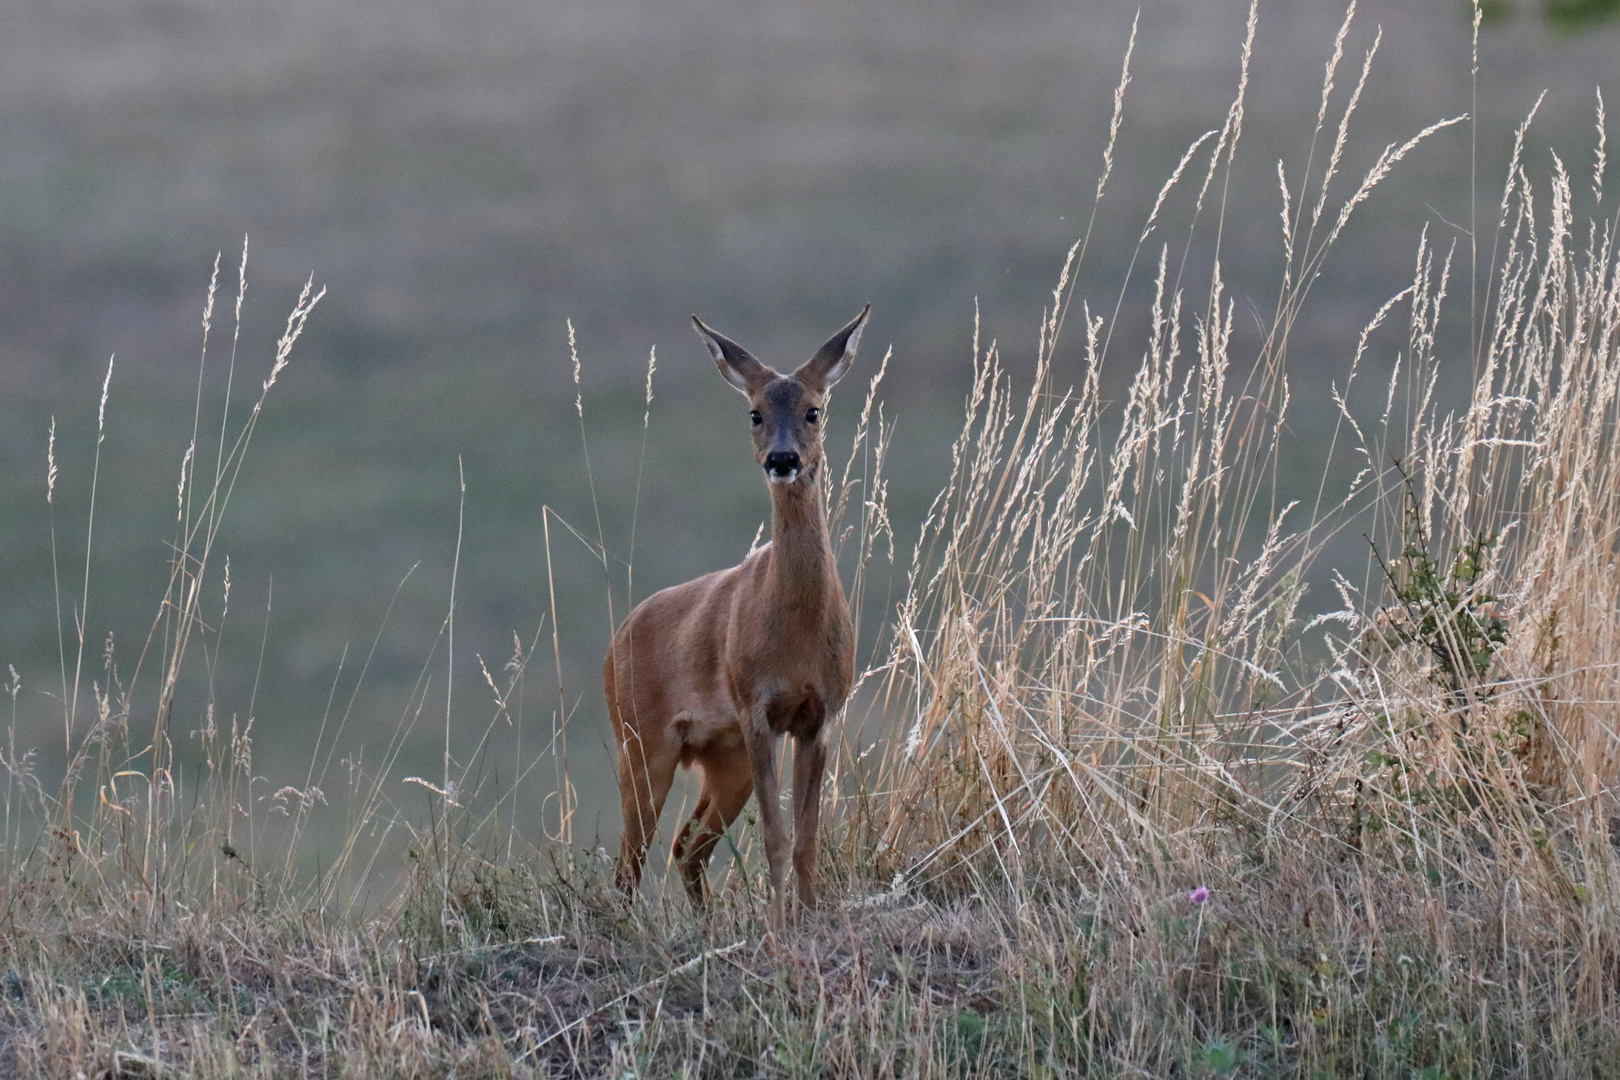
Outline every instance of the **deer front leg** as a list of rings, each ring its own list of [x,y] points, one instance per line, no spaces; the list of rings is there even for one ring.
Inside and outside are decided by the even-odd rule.
[[[744,725],[744,736],[754,776],[754,788],[758,798],[766,852],[771,878],[769,925],[772,932],[780,932],[784,926],[784,900],[788,859],[787,838],[781,817],[779,783],[776,760],[776,739],[768,724],[765,703],[753,707]]]
[[[826,745],[824,730],[814,737],[798,739],[795,753],[793,803],[794,822],[793,859],[797,880],[799,898],[803,909],[814,909],[814,866],[816,861],[821,788],[825,769]]]

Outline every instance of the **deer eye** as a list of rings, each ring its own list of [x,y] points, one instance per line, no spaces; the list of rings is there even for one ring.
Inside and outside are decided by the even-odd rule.
[[[763,416],[757,411],[750,411],[750,418],[752,425],[756,427],[761,425],[763,422]]]
[[[817,408],[810,408],[806,414],[806,421],[811,424],[816,424],[819,420],[821,410]]]

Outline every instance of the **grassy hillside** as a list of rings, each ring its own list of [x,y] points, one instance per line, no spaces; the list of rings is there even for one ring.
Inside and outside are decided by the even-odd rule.
[[[1419,227],[1384,252],[1399,282],[1334,349],[1344,364],[1325,374],[1313,327],[1329,268],[1373,212],[1387,179],[1443,138],[1497,146],[1501,133],[1439,110],[1379,148],[1358,134],[1356,109],[1377,86],[1379,38],[1351,19],[1321,42],[1320,96],[1296,102],[1305,140],[1278,163],[1257,137],[1248,92],[1258,64],[1251,13],[1227,102],[1149,189],[1140,217],[1119,219],[1108,202],[1124,143],[1105,143],[1101,177],[1086,185],[1102,226],[1082,225],[1026,352],[965,319],[968,387],[948,469],[913,541],[888,497],[899,428],[884,400],[892,373],[864,359],[866,400],[836,410],[828,483],[842,567],[862,604],[865,672],[836,749],[821,863],[826,903],[778,938],[763,935],[764,867],[746,814],[714,868],[717,910],[701,919],[654,879],[632,902],[611,892],[610,825],[589,814],[610,797],[579,743],[597,741],[560,644],[643,572],[629,545],[604,547],[590,517],[546,512],[539,627],[496,655],[458,629],[467,599],[389,613],[429,643],[401,710],[382,725],[350,696],[372,658],[363,644],[345,658],[298,768],[254,763],[279,732],[261,719],[258,687],[290,675],[265,662],[265,605],[245,603],[219,547],[266,424],[323,306],[305,291],[258,363],[230,359],[240,285],[228,260],[205,313],[204,387],[174,435],[186,464],[157,483],[170,562],[157,562],[150,633],[106,653],[88,613],[101,517],[57,512],[55,484],[101,490],[100,432],[119,421],[109,388],[72,459],[52,443],[48,534],[57,555],[47,636],[61,670],[41,689],[12,675],[1,896],[5,1071],[20,1075],[616,1076],[1603,1075],[1615,1056],[1620,264],[1601,99],[1586,143],[1553,156],[1528,153],[1528,120],[1506,133],[1502,155],[1481,152],[1468,233]],[[1229,236],[1270,234],[1275,272],[1265,293],[1235,294],[1224,261]],[[651,439],[662,369],[611,420]],[[1321,436],[1320,479],[1302,483],[1294,424]],[[1233,202],[1235,188],[1258,174],[1277,192],[1261,218]],[[471,536],[466,505],[445,527],[453,582]],[[1121,269],[1106,292],[1081,287],[1106,250]],[[207,387],[224,372],[248,390],[221,412]],[[1128,115],[1135,53],[1127,51],[1113,116]]]

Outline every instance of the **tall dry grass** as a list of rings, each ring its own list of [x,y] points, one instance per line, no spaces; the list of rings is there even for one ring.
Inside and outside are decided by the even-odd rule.
[[[1333,90],[1354,7],[1333,46],[1305,169],[1293,179],[1279,162],[1283,267],[1274,314],[1253,353],[1238,349],[1219,257],[1220,197],[1239,147],[1249,51],[1224,126],[1194,141],[1152,208],[1136,256],[1154,267],[1151,327],[1128,396],[1110,417],[1099,379],[1121,312],[1071,311],[1077,244],[1044,319],[1041,351],[1022,391],[993,345],[981,347],[950,477],[922,529],[884,665],[883,715],[905,721],[864,775],[847,844],[894,877],[875,902],[976,895],[1008,910],[1009,936],[1061,957],[1077,924],[1091,965],[1068,981],[1084,1024],[1063,1034],[1026,1015],[1018,1043],[1029,1071],[1067,1062],[1225,1071],[1240,1059],[1275,1071],[1554,1075],[1608,1046],[1616,1002],[1615,844],[1617,546],[1615,387],[1620,375],[1620,282],[1613,211],[1604,206],[1605,136],[1601,92],[1589,185],[1575,182],[1560,157],[1539,189],[1516,139],[1499,206],[1476,250],[1416,238],[1413,280],[1371,317],[1335,390],[1334,450],[1358,465],[1349,485],[1285,503],[1277,492],[1290,412],[1289,339],[1335,243],[1382,178],[1422,141],[1463,118],[1440,121],[1379,155],[1358,182],[1340,179],[1348,131],[1378,46],[1375,39],[1335,125]],[[1208,292],[1185,293],[1191,235],[1148,247],[1175,187],[1197,184],[1191,218],[1214,216]],[[1394,341],[1398,359],[1372,416],[1351,409],[1367,353]],[[1079,315],[1084,375],[1072,390],[1054,388],[1051,371],[1068,315]],[[1448,337],[1441,316],[1459,274],[1485,299]],[[1348,529],[1368,534],[1364,565],[1322,566],[1321,552]],[[1302,619],[1311,583],[1339,598]],[[1069,934],[1044,922],[1053,904],[1075,915]]]
[[[210,665],[229,622],[228,566],[216,578],[211,548],[260,410],[222,420],[210,478],[200,479],[197,435],[180,471],[173,573],[147,648],[128,681],[84,676],[89,578],[63,618],[61,712],[73,767],[54,791],[41,782],[13,725],[6,753],[4,1058],[8,1071],[36,1075],[668,1076],[1603,1075],[1615,1051],[1620,941],[1614,800],[1619,521],[1620,254],[1603,188],[1606,147],[1600,95],[1594,161],[1578,181],[1556,155],[1544,179],[1514,146],[1500,199],[1465,246],[1414,236],[1412,277],[1346,346],[1328,469],[1313,491],[1284,495],[1290,440],[1289,342],[1343,233],[1405,156],[1462,118],[1439,120],[1347,176],[1353,115],[1376,62],[1377,36],[1345,77],[1354,6],[1329,51],[1313,135],[1298,165],[1278,164],[1281,268],[1269,324],[1244,335],[1221,266],[1225,192],[1236,176],[1256,21],[1252,8],[1223,122],[1191,144],[1150,208],[1130,266],[1153,282],[1146,340],[1128,342],[1130,279],[1097,306],[1074,295],[1091,231],[1068,253],[1027,371],[981,340],[949,479],[918,532],[901,601],[883,628],[837,760],[824,858],[834,900],[768,952],[761,944],[764,884],[746,821],[731,839],[716,910],[703,921],[656,888],[627,906],[611,894],[608,859],[567,842],[574,799],[563,753],[519,763],[557,765],[556,837],[525,857],[510,832],[511,791],[490,797],[446,749],[443,776],[407,778],[432,804],[413,817],[388,792],[409,711],[377,767],[333,781],[332,754],[345,718],[323,733],[304,782],[269,791],[250,766],[254,720],[204,725],[205,768],[190,785],[174,772],[170,707],[183,672]],[[876,564],[895,555],[883,469],[892,433],[879,402],[880,366],[827,499],[858,611]],[[313,871],[299,863],[308,816],[329,797],[347,806],[339,857]],[[489,682],[497,724],[528,673],[543,632]],[[1102,209],[1131,77],[1132,33],[1094,205]],[[319,295],[296,304],[262,391],[268,394]],[[1105,400],[1103,367],[1140,356],[1124,401]],[[407,872],[369,900],[359,890],[402,847]],[[1348,566],[1328,561],[1361,531],[1366,555]],[[1369,389],[1375,357],[1395,354],[1392,373]],[[600,528],[593,549],[615,588]]]

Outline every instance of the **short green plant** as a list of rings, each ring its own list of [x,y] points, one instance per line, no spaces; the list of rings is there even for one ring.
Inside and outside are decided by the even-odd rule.
[[[1387,587],[1397,602],[1382,609],[1383,643],[1391,649],[1416,647],[1428,654],[1434,665],[1431,677],[1457,700],[1469,691],[1480,693],[1496,654],[1508,640],[1509,624],[1498,612],[1499,598],[1480,587],[1496,537],[1477,532],[1463,541],[1449,560],[1437,554],[1423,521],[1414,482],[1397,458],[1394,464],[1402,479],[1404,502],[1401,552],[1392,563],[1379,556]]]

